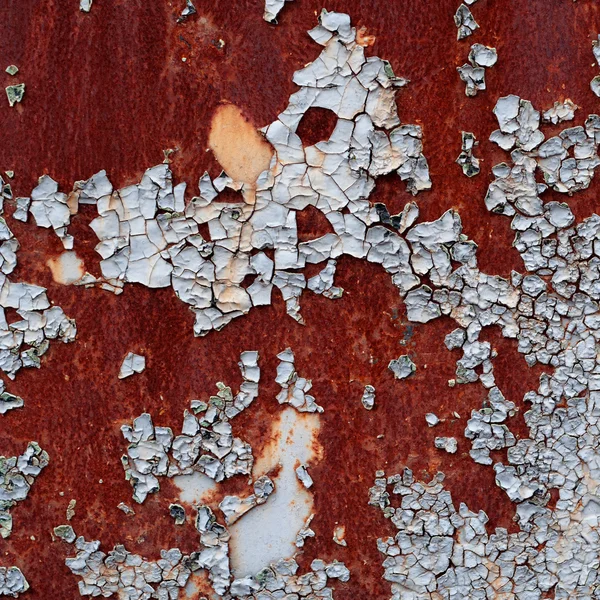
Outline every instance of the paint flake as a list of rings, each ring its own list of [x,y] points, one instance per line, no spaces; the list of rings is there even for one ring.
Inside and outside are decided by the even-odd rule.
[[[478,143],[473,133],[461,131],[462,143],[462,151],[456,161],[461,167],[464,174],[468,177],[472,177],[480,173],[479,163],[479,159],[473,155],[473,149]]]
[[[413,375],[416,370],[416,366],[413,362],[408,355],[402,355],[397,359],[395,359],[389,362],[388,368],[394,375],[395,379],[405,379]]]
[[[72,526],[68,525],[61,525],[56,527],[55,527],[53,531],[55,536],[59,538],[68,543],[72,543],[76,540],[76,536]]]
[[[23,83],[7,86],[5,89],[10,107],[12,107],[16,104],[21,102],[25,94],[25,84]]]
[[[575,111],[579,108],[573,101],[567,98],[562,102],[555,101],[553,107],[545,111],[542,116],[543,122],[548,123],[556,124],[575,119]]]
[[[429,427],[433,427],[440,423],[440,419],[433,413],[427,413],[425,417],[427,424]]]
[[[470,10],[465,4],[461,4],[458,9],[454,17],[455,24],[458,29],[457,35],[457,39],[461,40],[471,35],[479,26],[475,20]]]
[[[313,479],[308,473],[306,465],[301,465],[296,468],[296,474],[298,479],[306,489],[312,488],[313,483]]]
[[[12,567],[0,567],[0,595],[16,597],[25,592],[29,589],[29,585],[19,567]]]
[[[465,94],[470,97],[476,96],[478,92],[486,89],[485,75],[486,69],[491,67],[497,63],[497,52],[495,48],[485,46],[481,44],[474,44],[471,48],[469,55],[469,63],[465,63],[462,67],[458,67],[457,70],[461,79],[466,85]]]
[[[129,377],[134,374],[143,372],[146,366],[145,357],[131,352],[129,352],[125,357],[119,371],[118,378],[123,379]]]
[[[276,398],[280,404],[288,403],[300,412],[323,412],[323,408],[316,403],[315,398],[307,393],[312,387],[312,381],[299,376],[295,369],[294,360],[294,355],[291,349],[289,348],[277,355],[280,362],[277,368],[277,372],[276,381],[282,388]]]
[[[370,385],[366,385],[361,399],[361,402],[365,409],[372,410],[375,406],[376,391],[374,387]]]
[[[197,9],[196,9],[194,4],[193,4],[192,0],[186,0],[186,6],[182,11],[180,16],[178,19],[179,23],[183,22],[192,15],[197,13]],[[168,156],[166,156],[166,161],[168,160]],[[171,153],[169,150],[169,154]]]
[[[270,23],[277,24],[277,18],[280,12],[284,8],[285,3],[292,0],[265,0],[265,5],[263,19]]]

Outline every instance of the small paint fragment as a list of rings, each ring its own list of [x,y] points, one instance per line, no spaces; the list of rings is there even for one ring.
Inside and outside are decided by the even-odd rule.
[[[315,537],[315,532],[310,528],[310,524],[314,518],[314,514],[311,514],[307,519],[305,523],[298,533],[295,543],[296,547],[300,548],[304,546],[306,538],[311,537]]]
[[[376,392],[375,388],[371,385],[366,385],[361,399],[362,404],[366,410],[371,410],[375,407]]]
[[[254,482],[253,489],[254,493],[244,498],[236,496],[225,496],[218,506],[225,517],[225,522],[227,526],[232,525],[252,509],[265,503],[269,497],[275,490],[275,486],[272,480],[267,476],[261,476]]]
[[[25,91],[25,83],[21,83],[16,85],[6,86],[6,92],[7,96],[10,107],[13,107],[16,103],[20,103],[24,97]]]
[[[122,502],[118,504],[117,508],[123,512],[128,516],[132,516],[135,515],[135,511],[129,506],[126,503]]]
[[[485,79],[486,69],[496,64],[497,60],[497,52],[495,48],[485,46],[481,44],[474,44],[469,53],[469,63],[465,63],[462,67],[458,67],[457,70],[462,81],[466,83],[465,93],[468,97],[472,97],[476,96],[478,92],[486,89],[486,83]]]
[[[280,404],[288,403],[300,412],[317,412],[322,413],[324,409],[316,403],[315,397],[307,393],[312,387],[312,381],[303,377],[299,376],[295,369],[294,354],[290,348],[288,348],[276,356],[280,361],[277,370],[277,375],[275,380],[282,388],[276,398]]]
[[[19,70],[17,66],[13,64],[10,64],[5,70],[5,72],[12,76],[16,75],[17,74]]]
[[[346,529],[344,525],[338,525],[334,528],[333,537],[333,541],[338,545],[345,547],[347,547],[347,541],[343,538],[345,538]]]
[[[542,116],[543,123],[549,123],[556,124],[575,119],[575,111],[579,108],[571,99],[567,98],[562,102],[555,101],[553,107],[545,111]]]
[[[4,414],[10,410],[23,407],[24,403],[23,399],[20,397],[9,393],[5,391],[5,386],[4,382],[0,380],[0,415]]]
[[[479,26],[475,20],[470,10],[465,4],[461,4],[458,9],[454,17],[455,24],[458,29],[457,35],[457,39],[461,40],[471,35]]]
[[[476,66],[488,68],[493,66],[496,64],[498,57],[497,50],[493,47],[487,47],[480,43],[472,44],[469,54],[469,60],[473,66]]]
[[[177,21],[180,23],[185,21],[190,16],[197,13],[197,11],[192,1],[190,0],[186,0],[186,5]]]
[[[306,489],[308,489],[313,486],[313,481],[312,477],[308,473],[306,465],[301,465],[296,468],[296,474],[299,481],[303,484]]]
[[[15,566],[11,567],[0,567],[0,596],[9,596],[16,597],[20,594],[25,592],[29,589],[29,585],[23,574],[19,568]]]
[[[80,0],[80,6],[79,4],[80,11],[87,13],[89,13],[91,9],[93,1],[94,0]]]
[[[434,413],[426,413],[425,418],[426,422],[429,427],[433,427],[439,424],[440,420]]]
[[[263,19],[268,22],[273,24],[277,24],[277,17],[280,12],[283,8],[286,1],[288,2],[292,0],[265,0],[265,6],[264,10]]]
[[[136,373],[142,373],[145,369],[146,364],[145,361],[145,357],[131,352],[129,352],[124,359],[119,372],[118,377],[120,379],[126,378]]]
[[[60,525],[55,527],[53,531],[55,536],[59,538],[68,543],[73,543],[76,539],[76,535],[71,525]]]
[[[0,536],[2,539],[6,539],[10,536],[12,532],[13,522],[12,517],[9,513],[2,511],[0,514]]]
[[[388,368],[394,375],[395,379],[405,379],[413,375],[416,370],[416,366],[413,362],[408,355],[402,355],[397,359],[395,359],[389,362]]]
[[[434,443],[436,448],[444,450],[449,453],[452,454],[456,453],[457,449],[457,440],[453,437],[436,437]]]
[[[28,218],[28,213],[30,205],[31,199],[27,197],[16,197],[16,207],[13,213],[13,218],[22,222],[27,222]]]
[[[184,507],[178,504],[170,504],[169,509],[169,515],[173,518],[176,525],[181,525],[185,524],[186,516]]]
[[[76,500],[72,498],[69,502],[66,512],[66,517],[68,521],[72,520],[75,515]]]

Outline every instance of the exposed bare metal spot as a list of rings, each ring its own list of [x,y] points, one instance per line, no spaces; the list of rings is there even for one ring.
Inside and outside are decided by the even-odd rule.
[[[282,466],[274,479],[275,489],[269,502],[256,508],[232,527],[230,546],[232,568],[238,577],[256,572],[264,565],[293,554],[298,533],[302,528],[313,511],[313,495],[296,476],[296,464],[314,464],[319,458],[319,453],[315,452],[315,445],[320,426],[320,420],[317,414],[301,413],[290,407],[282,412],[279,419],[273,423],[269,443],[255,463],[252,474],[256,477],[272,471],[278,465]]]
[[[273,154],[273,148],[258,131],[253,124],[248,121],[239,108],[231,104],[222,104],[217,109],[212,118],[208,144],[224,171],[235,181],[253,187],[259,175],[268,168]],[[250,201],[250,195],[254,198],[253,194],[245,194],[246,201]]]
[[[356,40],[358,45],[365,47],[369,47],[373,46],[376,40],[375,35],[369,34],[367,28],[364,26],[362,26],[357,29]]]
[[[83,262],[74,251],[65,251],[57,257],[48,259],[47,264],[51,271],[53,279],[56,282],[65,285],[70,285],[80,280],[85,273],[85,266]]]
[[[207,573],[203,571],[197,571],[192,573],[186,585],[181,592],[181,600],[195,600],[204,596],[206,597],[210,597],[212,593],[212,588]]]

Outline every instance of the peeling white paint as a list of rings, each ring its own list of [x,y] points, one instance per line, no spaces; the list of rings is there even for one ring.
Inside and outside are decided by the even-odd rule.
[[[274,478],[275,490],[267,503],[255,508],[232,526],[230,546],[232,570],[237,578],[253,575],[272,562],[293,556],[296,550],[296,537],[313,511],[313,496],[296,477],[297,462],[304,464],[319,461],[317,438],[320,427],[319,416],[314,414],[301,414],[292,408],[286,408],[272,426],[272,442],[268,445],[263,455],[257,458],[253,470],[254,477],[268,473],[279,466],[279,474]]]
[[[85,273],[85,267],[84,263],[74,251],[65,251],[57,257],[48,259],[47,264],[50,269],[54,281],[64,285],[71,285],[81,280]]]

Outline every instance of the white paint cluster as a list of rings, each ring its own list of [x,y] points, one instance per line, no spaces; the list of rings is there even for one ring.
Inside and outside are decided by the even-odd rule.
[[[253,462],[252,449],[246,442],[232,435],[232,426],[229,421],[249,406],[257,396],[260,373],[257,352],[248,351],[241,354],[239,364],[243,379],[239,392],[234,397],[230,388],[222,383],[217,384],[219,391],[206,402],[194,399],[191,403],[191,412],[185,411],[180,435],[174,436],[170,427],[155,427],[150,414],[146,413],[134,419],[132,426],[126,425],[121,427],[123,435],[128,442],[127,455],[122,457],[123,467],[134,490],[133,497],[136,502],[143,503],[149,493],[156,493],[160,488],[158,477],[165,476],[172,477],[199,472],[218,482],[238,474],[250,475]]]
[[[95,248],[101,256],[102,280],[87,275],[81,284],[99,284],[117,291],[126,283],[137,283],[153,288],[171,286],[178,297],[190,306],[196,316],[194,331],[199,336],[218,329],[257,306],[271,304],[273,290],[279,290],[290,315],[301,324],[300,299],[306,289],[333,299],[341,297],[342,290],[333,284],[337,258],[346,254],[384,265],[402,291],[412,280],[403,241],[393,232],[377,223],[414,222],[419,212],[415,204],[396,218],[372,206],[368,200],[378,177],[395,171],[413,194],[431,187],[427,162],[422,153],[421,127],[401,124],[395,100],[396,90],[408,82],[394,75],[389,63],[377,57],[367,57],[346,14],[322,11],[319,25],[308,33],[324,48],[319,57],[293,75],[299,91],[292,95],[288,106],[263,133],[275,150],[271,165],[253,184],[237,182],[224,174],[212,181],[206,173],[199,181],[199,194],[186,204],[184,183],[173,186],[171,171],[166,163],[147,170],[140,183],[115,191],[103,170],[85,182],[78,182],[68,201],[74,213],[79,203],[96,204],[99,216],[90,223],[100,242]],[[70,239],[63,229],[68,222],[66,196],[57,192],[54,185],[45,178],[35,195],[41,226],[52,225],[63,240]],[[305,148],[296,132],[305,113],[312,108],[325,108],[335,113],[338,119],[331,138]],[[295,214],[311,205],[323,213],[334,231],[316,239],[299,242]],[[229,203],[215,201],[226,187],[242,193],[244,201]],[[325,265],[319,274],[307,280],[302,271],[308,263]],[[207,225],[210,236],[204,238],[199,229]],[[266,253],[274,249],[274,260]],[[252,276],[251,285],[243,283]]]

